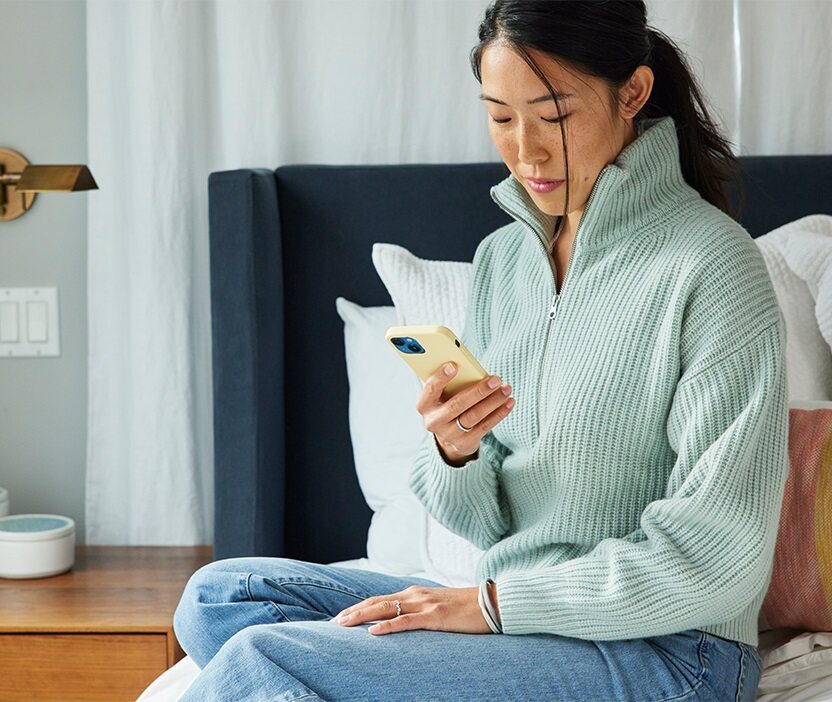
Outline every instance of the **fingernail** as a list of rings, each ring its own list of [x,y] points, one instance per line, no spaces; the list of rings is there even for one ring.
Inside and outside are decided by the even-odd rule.
[[[450,364],[446,364],[444,369],[446,375],[450,375],[454,372],[454,368],[453,364],[448,363]]]
[[[506,386],[502,388],[502,393],[506,396],[510,395],[511,391],[511,389],[507,386]]]
[[[493,377],[489,379],[488,383],[487,383],[490,388],[496,388],[500,383],[500,378],[498,377]]]

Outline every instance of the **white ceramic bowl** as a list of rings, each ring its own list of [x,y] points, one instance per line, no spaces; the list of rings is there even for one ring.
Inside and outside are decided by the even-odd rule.
[[[0,517],[0,578],[35,578],[55,575],[69,570],[74,563],[75,541],[75,521],[68,517],[49,514],[22,514]]]

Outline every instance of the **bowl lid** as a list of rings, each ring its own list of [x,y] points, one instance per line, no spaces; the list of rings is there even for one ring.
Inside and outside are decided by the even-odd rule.
[[[21,514],[0,517],[0,541],[38,541],[58,538],[66,536],[74,532],[76,523],[71,518],[59,515],[45,514]]]

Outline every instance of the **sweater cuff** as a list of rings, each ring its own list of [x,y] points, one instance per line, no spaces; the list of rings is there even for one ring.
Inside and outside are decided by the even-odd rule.
[[[456,466],[449,463],[444,459],[442,452],[435,435],[431,433],[435,450],[439,460],[445,467],[451,470],[463,470],[469,467],[472,463],[476,463],[482,456],[482,447],[461,466]]]
[[[434,435],[429,432],[418,452],[409,480],[409,487],[434,518],[452,531],[466,538],[479,548],[485,550],[500,539],[507,528],[506,515],[502,513],[498,500],[498,474],[499,457],[493,455],[487,442],[481,441],[478,455],[459,467],[449,465],[442,456]]]
[[[453,466],[445,461],[434,435],[430,432],[418,453],[410,477],[410,487],[421,500],[441,497],[450,502],[460,499],[469,499],[473,492],[483,490],[490,494],[496,486],[496,475],[491,460],[491,456],[485,443],[481,442],[477,455],[461,466]]]

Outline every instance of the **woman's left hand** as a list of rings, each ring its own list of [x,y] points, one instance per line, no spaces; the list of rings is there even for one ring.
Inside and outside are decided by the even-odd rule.
[[[383,634],[409,630],[423,629],[463,633],[492,633],[484,618],[478,602],[478,587],[454,588],[435,588],[418,585],[413,585],[402,591],[369,598],[343,610],[334,618],[339,624],[350,626],[376,620],[382,620],[367,629],[374,634]],[[396,617],[395,599],[400,601],[401,614]]]

